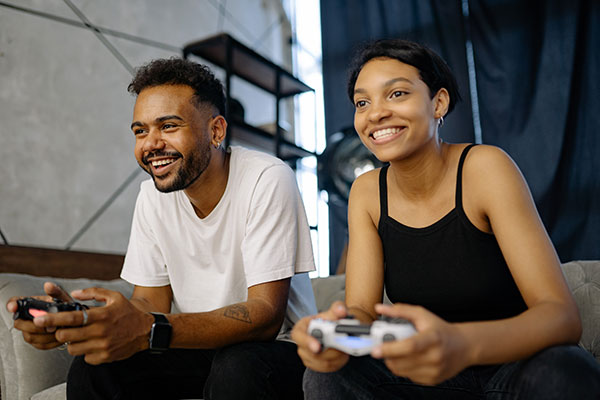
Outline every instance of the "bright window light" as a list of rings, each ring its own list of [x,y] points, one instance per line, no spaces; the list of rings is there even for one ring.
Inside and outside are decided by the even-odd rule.
[[[320,0],[282,0],[283,5],[290,18],[292,29],[292,52],[294,68],[294,74],[302,81],[314,89],[314,92],[306,92],[296,97],[295,106],[295,138],[298,145],[320,154],[326,146],[325,126],[323,96],[321,36],[320,15]],[[299,160],[297,167],[297,176],[310,226],[318,228],[311,230],[317,270],[310,274],[311,278],[318,277],[325,277],[329,275],[329,231],[328,208],[326,199],[319,194],[317,180],[317,162],[316,157],[309,157]]]

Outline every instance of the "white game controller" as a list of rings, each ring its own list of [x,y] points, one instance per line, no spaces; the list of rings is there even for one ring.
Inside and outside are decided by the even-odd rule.
[[[353,356],[361,356],[369,354],[374,347],[384,342],[405,339],[417,333],[414,327],[410,322],[406,320],[390,322],[382,320],[375,320],[372,325],[362,324],[357,319],[343,319],[336,321],[332,321],[320,319],[314,319],[309,323],[308,333],[320,341],[323,347],[334,348]]]

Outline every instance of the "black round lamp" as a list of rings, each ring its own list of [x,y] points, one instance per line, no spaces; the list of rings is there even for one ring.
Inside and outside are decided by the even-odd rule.
[[[335,274],[339,269],[340,258],[345,251],[347,240],[347,206],[351,185],[358,176],[367,171],[383,165],[361,142],[353,127],[349,127],[330,136],[325,150],[317,158],[317,173],[319,190],[327,190],[330,219],[329,239],[330,257],[330,273]]]
[[[339,196],[343,201],[347,202],[351,186],[353,182],[358,176],[367,171],[372,169],[381,167],[383,165],[361,142],[352,126],[330,136],[328,145],[318,159],[317,171],[318,175],[319,189],[327,191],[329,196]]]

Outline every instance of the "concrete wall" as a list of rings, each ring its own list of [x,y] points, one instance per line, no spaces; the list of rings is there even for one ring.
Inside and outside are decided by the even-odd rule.
[[[279,0],[69,0],[2,0],[0,4],[0,169],[0,229],[9,244],[64,248],[109,199],[117,197],[82,236],[73,243],[72,249],[119,253],[125,253],[133,209],[140,182],[148,177],[136,164],[133,155],[134,137],[129,129],[134,98],[126,91],[132,68],[155,58],[181,55],[180,49],[186,44],[224,31],[271,60],[291,71],[290,26]],[[271,97],[241,83],[233,82],[232,93],[244,104],[249,122],[259,124],[272,122],[274,118],[274,103]],[[100,35],[85,26],[85,21],[99,27]],[[217,76],[223,77],[222,71],[216,70]]]

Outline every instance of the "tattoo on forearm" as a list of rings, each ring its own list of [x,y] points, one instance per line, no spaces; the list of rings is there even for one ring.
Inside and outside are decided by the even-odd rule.
[[[239,305],[233,305],[225,309],[224,316],[230,318],[247,323],[252,323],[248,310],[245,306],[237,304]]]

